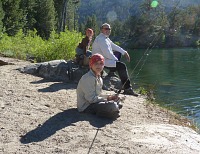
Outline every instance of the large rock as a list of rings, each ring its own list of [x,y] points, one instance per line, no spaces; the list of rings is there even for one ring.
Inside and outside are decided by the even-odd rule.
[[[19,68],[18,70],[23,73],[31,74],[37,76],[39,76],[43,78],[51,80],[56,81],[73,82],[78,83],[83,74],[84,75],[87,71],[88,73],[89,67],[86,66],[82,67],[81,67],[74,62],[72,61],[58,60],[55,60],[46,62],[40,63],[38,63],[26,66],[27,67]],[[119,79],[117,77],[107,76],[107,72],[106,74],[105,70],[103,76],[104,84],[103,88],[106,90],[118,89],[121,87],[121,83]]]
[[[6,61],[0,59],[0,66],[7,65],[13,65],[13,63],[10,63]]]

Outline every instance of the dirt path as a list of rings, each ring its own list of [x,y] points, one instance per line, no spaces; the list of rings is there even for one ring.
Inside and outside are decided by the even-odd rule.
[[[131,96],[126,96],[125,102],[121,112],[121,117],[114,121],[104,119],[89,115],[78,113],[76,109],[76,84],[48,81],[41,78],[30,75],[20,73],[17,69],[30,64],[29,62],[21,61],[14,59],[4,58],[0,57],[0,59],[16,65],[8,65],[0,66],[0,154],[52,154],[56,153],[61,154],[145,154],[168,154],[172,153],[179,154],[200,154],[200,135],[190,128],[176,125],[179,120],[169,112],[147,103],[143,97],[138,98]]]

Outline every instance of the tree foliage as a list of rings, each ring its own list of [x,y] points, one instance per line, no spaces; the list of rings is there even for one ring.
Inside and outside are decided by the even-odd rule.
[[[55,7],[56,11],[57,24],[57,28],[58,32],[65,31],[66,27],[69,30],[77,30],[78,28],[78,16],[76,12],[79,6],[79,0],[54,0]]]
[[[5,15],[2,21],[3,21],[3,26],[5,27],[6,31],[7,34],[11,36],[15,35],[18,31],[19,29],[23,28],[24,24],[24,18],[22,9],[20,7],[20,0],[2,0],[2,6],[5,13]]]
[[[27,32],[29,30],[34,30],[35,27],[36,29],[35,25],[37,21],[36,20],[37,13],[36,6],[37,2],[36,4],[36,0],[21,0],[20,6],[23,11],[23,13],[25,20],[24,19],[25,24],[23,28],[24,32]]]
[[[95,36],[99,34],[101,24],[107,22],[111,24],[112,30],[111,36],[114,40],[122,43],[129,44],[129,47],[139,48],[143,47],[145,48],[154,45],[151,41],[155,40],[157,47],[171,47],[194,46],[196,41],[200,40],[200,3],[198,0],[184,1],[176,0],[172,2],[170,1],[159,0],[158,5],[152,6],[152,0],[114,0],[56,0],[1,0],[0,7],[2,2],[2,9],[0,9],[0,32],[4,26],[5,31],[8,36],[15,36],[21,28],[24,34],[28,33],[28,31],[36,29],[39,36],[47,40],[51,37],[51,32],[55,31],[58,33],[68,31],[78,31],[85,35],[86,28],[91,28],[95,31]],[[189,5],[192,3],[197,5]]]
[[[36,16],[36,28],[41,36],[44,38],[48,39],[50,36],[51,30],[52,32],[55,28],[55,14],[54,1],[52,0],[36,0],[37,5],[36,6],[36,11],[37,9]]]
[[[4,12],[2,6],[2,1],[0,1],[0,34],[3,30],[3,24],[2,20],[4,17]]]
[[[59,33],[59,34],[54,31],[52,31],[48,40],[45,40],[38,36],[36,30],[30,31],[28,31],[25,36],[22,30],[19,30],[17,34],[15,36],[11,37],[5,34],[1,37],[0,44],[0,53],[6,56],[15,57],[21,59],[26,59],[28,55],[34,57],[36,62],[46,61],[58,59],[64,59],[66,60],[71,59],[76,56],[75,55],[75,49],[78,44],[81,40],[83,36],[79,33],[75,32],[71,32],[67,30],[64,32]]]

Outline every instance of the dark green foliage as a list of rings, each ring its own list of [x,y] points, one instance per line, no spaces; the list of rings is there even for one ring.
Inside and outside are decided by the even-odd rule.
[[[24,24],[24,18],[22,9],[20,9],[20,1],[22,0],[2,0],[3,8],[3,9],[5,13],[4,19],[2,20],[3,22],[3,24],[5,28],[6,33],[11,36],[15,35],[19,30],[19,29],[23,28]]]
[[[125,42],[126,45],[129,44],[131,48],[145,48],[151,46],[153,46],[152,41],[155,40],[156,46],[159,47],[174,47],[189,46],[193,46],[200,35],[199,30],[199,6],[194,6],[200,3],[200,1],[195,0],[189,1],[185,0],[169,1],[160,0],[155,8],[151,6],[152,0],[126,0],[122,1],[116,0],[92,0],[94,1],[86,0],[82,0],[81,5],[79,9],[80,15],[80,28],[82,32],[84,25],[87,25],[88,17],[95,15],[97,19],[98,28],[102,23],[106,22],[110,23],[112,27],[112,32],[111,37],[118,39],[123,39],[119,42]],[[185,11],[191,7],[190,11]],[[192,22],[188,21],[192,19]],[[194,4],[193,6],[190,4]]]
[[[79,4],[80,0],[54,0],[56,12],[56,17],[57,21],[56,26],[57,24],[57,30],[58,32],[65,31],[66,27],[69,30],[77,30],[78,28],[78,17],[79,17],[77,13],[76,12],[79,6]]]
[[[55,14],[54,1],[52,0],[36,0],[36,8],[37,12],[36,15],[36,24],[35,28],[37,29],[39,35],[43,38],[49,39],[51,32],[52,31],[55,29]]]
[[[27,32],[29,30],[34,30],[36,22],[36,18],[35,18],[37,14],[36,7],[36,0],[21,0],[20,7],[23,11],[23,13],[25,20],[24,19],[25,24],[23,28],[24,32]]]
[[[3,27],[5,32],[10,36],[15,36],[21,28],[24,34],[28,33],[28,31],[36,29],[38,35],[47,40],[50,39],[51,32],[55,30],[58,33],[68,31],[78,31],[85,35],[85,30],[91,27],[94,31],[95,37],[99,34],[101,25],[105,22],[111,23],[112,31],[111,36],[114,40],[132,48],[146,48],[150,46],[154,46],[155,43],[157,47],[171,47],[192,46],[196,46],[198,40],[200,35],[200,6],[198,5],[189,6],[190,3],[199,4],[200,2],[195,0],[188,1],[184,0],[171,2],[162,0],[158,1],[158,5],[152,8],[151,4],[152,0],[123,0],[125,1],[117,0],[60,0],[1,0],[0,7],[0,33]],[[153,44],[152,45],[152,40],[156,40]],[[1,10],[1,4],[2,2],[2,9]]]
[[[80,31],[84,34],[85,34],[85,30],[88,28],[89,28],[93,29],[94,33],[94,37],[98,35],[100,30],[99,26],[98,25],[97,20],[95,15],[93,15],[90,17],[88,16],[85,23],[82,25],[84,25],[82,31]]]
[[[2,20],[4,17],[4,12],[2,6],[2,1],[0,1],[0,35],[3,30],[3,24]]]

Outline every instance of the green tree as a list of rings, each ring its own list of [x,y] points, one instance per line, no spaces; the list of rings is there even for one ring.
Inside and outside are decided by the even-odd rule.
[[[136,16],[133,16],[128,19],[123,26],[125,30],[125,33],[127,37],[135,45],[132,47],[141,47],[141,46],[145,48],[155,44],[156,43],[162,43],[163,40],[161,39],[164,34],[161,29],[165,29],[163,28],[168,26],[168,23],[167,16],[165,13],[161,3],[155,7],[152,7],[151,4],[152,1],[150,0],[146,0],[141,4],[140,8],[140,12],[142,12]]]
[[[35,18],[36,20],[36,26],[35,26],[37,30],[39,35],[43,38],[48,39],[50,37],[51,31],[53,31],[55,28],[55,15],[54,1],[52,0],[36,0],[36,10],[37,10]]]
[[[86,23],[83,25],[85,25],[83,31],[80,31],[84,34],[85,34],[85,30],[88,28],[89,28],[93,29],[94,33],[94,37],[98,35],[100,27],[99,29],[99,27],[97,21],[96,15],[91,15],[93,16],[88,16],[86,20]]]
[[[54,0],[55,4],[56,14],[57,28],[58,32],[66,31],[65,30],[66,27],[69,30],[77,30],[78,28],[78,19],[77,8],[78,10],[80,0]]]
[[[2,20],[4,17],[4,12],[2,6],[2,1],[0,1],[0,34],[2,32],[3,28],[3,24]]]
[[[37,10],[36,9],[36,0],[21,0],[20,7],[23,11],[24,18],[25,18],[24,22],[25,22],[24,28],[24,32],[27,32],[29,30],[33,30],[35,28],[36,20],[35,18]]]
[[[20,8],[20,1],[22,0],[2,0],[2,3],[3,9],[5,13],[4,19],[2,20],[5,28],[6,33],[11,36],[15,35],[18,31],[24,27],[24,19],[23,12]]]
[[[198,6],[194,6],[188,7],[188,8],[184,10],[183,23],[182,27],[181,28],[182,32],[186,33],[188,35],[193,35],[200,36],[200,35],[198,35],[200,31],[199,32],[200,28],[200,23],[199,25],[200,21],[200,5]]]
[[[183,19],[183,15],[181,10],[180,10],[178,6],[179,6],[179,3],[177,3],[173,8],[173,10],[169,13],[168,17],[169,25],[168,30],[167,28],[165,32],[166,36],[166,46],[168,47],[172,47],[181,45],[180,43],[180,39],[177,37],[180,36],[181,32],[181,27],[183,23],[182,24]]]
[[[195,35],[200,36],[200,6],[199,4],[196,8],[198,9],[196,9],[197,11],[197,15],[194,27],[193,35],[194,33]],[[200,41],[200,38],[199,39]]]

